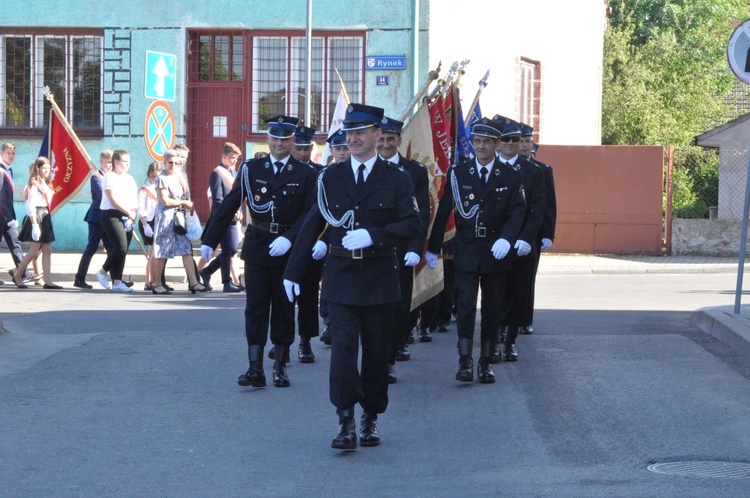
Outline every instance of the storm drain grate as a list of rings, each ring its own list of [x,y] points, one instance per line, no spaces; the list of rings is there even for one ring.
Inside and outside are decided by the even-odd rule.
[[[646,468],[651,472],[692,477],[725,478],[735,478],[750,477],[750,463],[742,462],[710,461],[684,461],[680,462],[668,462],[651,464]]]

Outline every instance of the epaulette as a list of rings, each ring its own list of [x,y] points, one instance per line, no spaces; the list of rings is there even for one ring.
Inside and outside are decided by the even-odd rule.
[[[403,167],[396,163],[394,163],[390,161],[386,161],[387,165],[392,168],[402,172],[404,172],[406,171]]]

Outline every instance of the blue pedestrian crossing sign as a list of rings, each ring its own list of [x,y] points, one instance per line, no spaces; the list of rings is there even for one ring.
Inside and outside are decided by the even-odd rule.
[[[175,101],[176,85],[176,55],[152,51],[146,51],[144,80],[145,80],[145,98],[164,100],[172,102]]]

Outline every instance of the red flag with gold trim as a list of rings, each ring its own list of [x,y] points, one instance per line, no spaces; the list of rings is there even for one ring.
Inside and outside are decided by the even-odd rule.
[[[69,200],[76,195],[86,183],[91,173],[96,169],[75,133],[63,116],[61,118],[53,108],[50,112],[50,120],[46,140],[49,145],[47,155],[51,164],[51,178],[54,194],[50,207],[50,213],[53,214]]]

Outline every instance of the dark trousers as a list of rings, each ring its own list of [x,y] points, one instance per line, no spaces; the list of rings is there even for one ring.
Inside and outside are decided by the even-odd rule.
[[[417,316],[416,312],[412,313],[410,309],[411,305],[414,279],[414,268],[409,266],[401,266],[399,269],[399,276],[401,292],[401,298],[395,303],[394,312],[394,322],[391,328],[391,351],[389,356],[389,360],[391,364],[395,363],[396,350],[404,344],[412,330],[416,324]]]
[[[482,291],[481,324],[481,340],[496,340],[498,328],[500,323],[502,303],[504,298],[504,291],[506,282],[507,272],[481,273],[456,269],[455,274],[458,294],[456,324],[459,339],[473,339],[476,316],[478,291],[480,287]]]
[[[1,236],[5,241],[10,251],[11,255],[16,267],[18,266],[23,258],[23,254],[20,243],[18,239],[18,230],[17,226],[10,227],[6,225],[0,228],[0,232]]]
[[[113,250],[112,244],[109,238],[104,232],[102,225],[99,223],[88,222],[88,242],[81,257],[75,278],[75,282],[84,281],[88,271],[92,257],[98,250],[100,241],[103,243],[108,253]]]
[[[357,306],[328,302],[331,323],[329,327],[333,338],[331,354],[329,387],[331,403],[338,409],[347,409],[359,403],[366,412],[379,414],[385,412],[388,402],[388,359],[391,335],[388,328],[392,322],[394,306],[392,303],[368,306]],[[358,368],[360,338],[362,343],[361,375]]]
[[[245,327],[247,342],[248,346],[258,345],[264,347],[268,339],[269,321],[270,323],[270,337],[273,344],[287,346],[291,345],[294,340],[294,304],[289,302],[283,284],[284,267],[270,267],[254,265],[246,260],[245,271],[245,280],[247,284],[246,294]]]
[[[318,301],[321,277],[323,272],[324,260],[315,261],[307,265],[304,277],[300,285],[300,294],[297,298],[297,317],[298,333],[301,338],[311,338],[319,335]]]
[[[107,253],[107,258],[102,267],[105,272],[109,272],[112,280],[122,280],[126,257],[132,237],[132,231],[126,232],[121,218],[126,215],[120,211],[114,210],[104,210],[102,213],[102,227],[106,235],[112,243],[112,248]]]
[[[232,259],[237,252],[239,243],[239,237],[236,225],[232,224],[224,234],[220,242],[221,248],[221,252],[218,257],[213,259],[204,269],[205,273],[212,275],[217,269],[221,269],[222,284],[232,283],[231,272]]]
[[[453,259],[443,259],[444,277],[444,289],[438,295],[438,300],[436,304],[436,309],[437,315],[436,320],[438,324],[448,324],[451,320],[454,303],[456,299],[456,283],[454,265]]]
[[[500,322],[512,327],[527,326],[532,324],[533,318],[535,283],[540,257],[540,252],[533,251],[529,255],[513,260],[510,271],[508,273],[503,310],[504,312]]]

